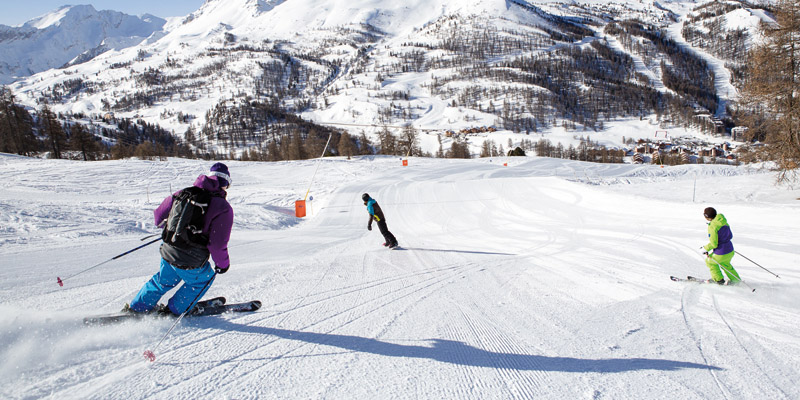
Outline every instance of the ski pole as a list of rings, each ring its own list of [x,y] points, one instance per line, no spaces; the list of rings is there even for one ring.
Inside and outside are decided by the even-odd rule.
[[[215,271],[210,280],[209,280],[183,313],[179,316],[175,322],[171,327],[156,345],[152,350],[146,349],[143,354],[146,360],[153,362],[155,361],[155,356],[154,352],[168,336],[187,313],[194,305],[198,300],[200,296],[204,293],[206,289],[214,279],[217,273]]]
[[[739,275],[737,274],[733,274],[731,270],[726,267],[722,265],[709,255],[707,255],[707,258],[709,258],[717,264],[717,266],[721,268],[726,271],[726,273],[730,276]],[[755,293],[756,289],[752,287],[740,278],[739,281],[750,289],[753,289],[750,291]]]
[[[760,265],[742,254],[737,251],[735,251],[736,254],[744,258],[749,261],[768,272],[778,278],[780,278],[780,276],[765,268]]]
[[[76,276],[95,268],[133,252],[147,246],[162,239],[159,237],[149,242],[130,250],[116,256],[110,259],[95,265],[79,272],[73,275],[63,278],[57,277],[57,281],[60,287],[64,286],[63,282],[68,279],[70,279]]]

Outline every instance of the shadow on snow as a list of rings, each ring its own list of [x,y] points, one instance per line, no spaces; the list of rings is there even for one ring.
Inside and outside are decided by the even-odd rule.
[[[220,321],[214,328],[253,334],[268,335],[290,340],[335,347],[352,351],[392,357],[428,359],[451,364],[490,368],[541,371],[614,373],[643,370],[675,371],[685,369],[700,369],[723,370],[715,366],[689,362],[659,359],[635,358],[587,359],[568,357],[560,357],[494,352],[474,347],[458,341],[435,339],[430,340],[431,346],[408,345],[385,342],[379,340],[355,336],[298,331],[238,324],[227,321]]]
[[[493,255],[514,256],[518,254],[510,253],[495,252],[473,251],[466,250],[444,249],[430,249],[424,248],[402,247],[398,250],[412,250],[419,251],[436,252],[459,253],[475,254],[488,255]]]

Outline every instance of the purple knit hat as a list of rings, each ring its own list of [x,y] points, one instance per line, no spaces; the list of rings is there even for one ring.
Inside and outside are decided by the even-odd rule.
[[[207,176],[216,176],[220,184],[220,187],[227,188],[232,184],[232,180],[229,173],[228,168],[226,165],[220,162],[216,162],[210,169],[211,172]]]

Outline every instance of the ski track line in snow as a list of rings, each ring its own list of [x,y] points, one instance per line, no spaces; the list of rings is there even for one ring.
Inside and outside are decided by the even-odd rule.
[[[710,367],[708,359],[702,347],[700,340],[697,335],[689,320],[687,307],[688,303],[687,294],[691,294],[693,298],[698,298],[700,296],[696,294],[694,289],[700,290],[698,288],[694,288],[687,286],[683,291],[681,297],[681,310],[684,322],[691,337],[695,343],[704,364],[709,367],[708,369],[721,393],[726,399],[730,399],[731,395],[722,383],[714,370]]]
[[[85,380],[67,387],[58,384],[50,385],[50,387],[63,387],[59,390],[50,392],[48,397],[53,399],[76,398],[87,398],[96,393],[112,393],[111,387],[115,386],[118,382],[123,380],[148,366],[138,363],[138,358],[134,360],[131,355],[132,360],[118,369],[111,370],[104,374],[97,376],[92,376]],[[61,377],[55,377],[56,381]],[[88,370],[95,370],[95,368],[87,369]]]
[[[326,267],[324,272],[311,288],[307,291],[305,295],[298,300],[291,308],[293,310],[298,308],[305,302],[309,295],[317,289],[321,283],[325,281],[325,279],[333,268],[334,263],[328,263],[327,267]],[[277,326],[282,326],[285,320],[289,314],[286,314],[278,321]],[[345,249],[340,249],[338,253],[340,255]]]
[[[722,312],[717,300],[717,296],[712,294],[711,296],[713,301],[714,309],[720,318],[727,327],[739,345],[744,351],[748,358],[752,363],[777,390],[787,398],[792,398],[772,377],[771,375],[767,373],[760,363],[754,358],[752,353],[742,341],[740,335],[746,335],[743,333],[737,333]]]
[[[433,287],[443,282],[451,280],[455,276],[461,274],[461,270],[454,273],[437,277],[427,279],[408,288],[403,288],[400,290],[411,289],[406,293],[389,299],[385,302],[371,309],[365,311],[362,315],[355,319],[351,319],[340,325],[323,333],[319,334],[323,336],[331,333],[370,314],[382,310],[387,306],[400,300],[429,288]],[[254,359],[258,361],[266,362],[252,371],[246,372],[237,378],[242,378],[258,372],[268,367],[270,363],[288,358],[291,354],[299,351],[314,343],[306,342],[295,347],[276,356],[272,356],[265,359]],[[389,292],[340,312],[326,317],[297,330],[301,332],[328,320],[352,310],[357,307],[368,305],[382,298],[395,294],[394,292]],[[280,342],[282,338],[278,338],[259,347],[233,358],[233,360],[239,359],[246,354],[263,350],[267,346],[274,343]],[[418,298],[415,303],[423,300],[427,295]],[[228,385],[236,384],[233,382]],[[269,331],[273,328],[267,328]],[[477,267],[473,265],[473,269]]]
[[[272,316],[280,315],[293,312],[307,307],[316,306],[323,302],[340,299],[340,297],[368,289],[396,282],[397,281],[438,272],[453,270],[458,269],[461,265],[452,265],[439,268],[433,268],[429,270],[425,270],[412,273],[405,275],[383,278],[376,280],[324,291],[307,296],[310,297],[318,296],[334,292],[333,295],[319,299],[294,307],[288,308],[287,310],[276,312]],[[273,307],[293,303],[297,300],[292,300],[275,304]],[[257,313],[264,313],[264,311],[260,311]]]
[[[364,301],[343,311],[338,312],[296,329],[302,337],[302,332],[354,309],[371,304],[385,297],[395,295],[402,291],[408,292],[389,299],[378,306],[363,312],[361,316],[349,320],[342,324],[319,335],[326,335],[372,313],[382,310],[388,305],[458,276],[467,265],[451,273],[425,279],[409,287],[404,287],[397,291],[384,293],[375,298]],[[229,367],[228,363],[239,361],[258,361],[262,363],[260,366],[250,371],[244,371],[235,379],[241,379],[268,367],[270,363],[287,358],[292,354],[314,343],[306,342],[280,354],[264,358],[242,359],[247,355],[265,350],[270,345],[281,342],[284,337],[278,337],[272,340],[264,342],[257,346],[240,354],[218,362],[193,378],[202,381],[207,375],[214,376],[218,369]],[[259,327],[254,325],[268,320],[271,316],[251,321],[245,326],[258,331]],[[284,331],[283,329],[269,328],[263,328],[268,331]],[[192,386],[193,382],[185,382],[175,386],[188,385]],[[231,329],[223,329],[218,335],[228,333]],[[164,365],[180,365],[185,363],[164,363]],[[221,383],[225,385],[236,385],[235,380],[229,383]],[[469,268],[475,269],[480,266],[473,265]],[[176,352],[182,349],[174,349],[171,353]],[[159,357],[165,357],[168,353],[164,353]]]
[[[479,318],[462,306],[455,304],[465,322],[465,326],[473,338],[478,341],[481,349],[498,353],[515,354],[525,354],[526,350],[525,346],[519,346],[512,338],[497,327],[492,326],[491,322],[483,318]],[[540,369],[531,371],[524,371],[513,367],[513,362],[506,359],[499,359],[497,370],[500,380],[509,392],[510,398],[517,398],[524,399],[535,398],[539,388],[553,386],[548,373]],[[451,329],[461,325],[451,324]],[[534,361],[534,365],[540,364]]]
[[[431,291],[431,292],[418,298],[403,308],[403,310],[397,312],[384,324],[382,329],[374,335],[376,340],[383,338],[396,323],[399,319],[405,315],[411,310],[430,297],[430,296],[437,291]],[[461,275],[465,272],[461,270],[468,266],[463,265],[458,265],[452,269],[455,269],[455,273],[446,276],[444,280],[451,280],[453,276]],[[348,370],[349,366],[354,364],[357,358],[356,353],[353,353],[350,360],[347,363],[341,370]],[[424,264],[429,265],[430,263],[424,262],[422,256],[412,253],[414,258],[420,261],[420,264]],[[326,393],[330,393],[335,385],[335,382],[331,382],[326,389]],[[458,387],[469,387],[471,382],[467,380],[464,381],[469,384]],[[439,275],[446,275],[443,273]],[[328,396],[321,396],[324,398]],[[477,264],[475,267],[479,267]]]
[[[384,306],[400,299],[406,297],[423,289],[428,288],[434,285],[453,278],[462,274],[464,269],[476,269],[480,266],[469,264],[454,267],[441,269],[442,273],[424,279],[413,283],[408,286],[404,286],[397,290],[383,293],[372,299],[369,299],[350,308],[358,307],[365,305],[401,291],[411,290],[408,294],[403,294],[399,297],[391,300],[383,305]],[[324,319],[316,322],[303,328],[304,329],[317,325],[342,313],[342,311],[334,315],[328,316]],[[355,320],[349,320],[348,324]],[[370,312],[378,310],[380,308],[370,311]],[[415,287],[422,286],[419,288]]]

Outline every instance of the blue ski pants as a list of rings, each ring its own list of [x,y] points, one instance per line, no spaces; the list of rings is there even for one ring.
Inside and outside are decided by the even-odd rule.
[[[184,283],[169,300],[167,305],[172,313],[179,315],[194,306],[197,301],[201,299],[213,281],[215,274],[209,262],[197,269],[185,270],[174,267],[162,258],[159,272],[154,275],[139,291],[130,304],[132,310],[138,312],[150,312],[165,294],[183,281]]]

